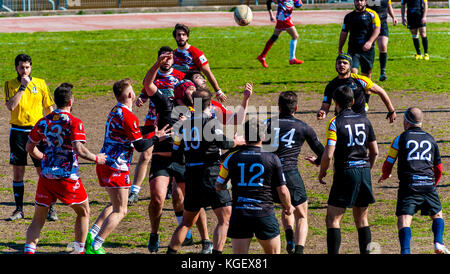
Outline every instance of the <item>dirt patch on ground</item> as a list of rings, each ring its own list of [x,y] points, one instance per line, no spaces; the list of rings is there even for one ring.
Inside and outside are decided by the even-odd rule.
[[[0,213],[0,253],[22,253],[26,230],[32,219],[34,195],[38,178],[32,166],[27,167],[25,190],[25,219],[15,222],[5,221],[14,209],[12,190],[12,172],[9,163],[9,148],[8,144],[9,128],[9,113],[3,106],[0,110],[0,137],[2,141],[0,145]],[[377,184],[388,145],[379,144],[380,153],[377,165],[372,172],[374,191],[377,202],[369,208],[369,220],[372,226],[372,240],[380,244],[382,253],[391,254],[400,252],[397,237],[396,220],[394,215],[397,186],[396,171],[391,179],[382,185]],[[129,209],[128,215],[105,243],[105,247],[108,253],[122,254],[137,253],[149,253],[146,247],[149,235],[149,223],[147,209],[150,195],[148,181],[145,181],[140,194],[140,201]],[[327,176],[327,186],[320,185],[317,180],[318,169],[302,160],[298,166],[305,182],[309,198],[309,231],[305,253],[314,254],[326,254],[326,238],[325,217],[328,195],[331,185],[331,175]],[[106,116],[115,103],[112,93],[105,96],[76,100],[72,114],[84,121],[87,137],[87,147],[94,152],[99,151],[102,146]],[[74,215],[71,209],[59,203],[55,207],[59,216],[59,221],[47,223],[42,232],[38,252],[43,253],[63,253],[68,242],[73,241],[73,229]],[[372,96],[370,103],[372,112],[369,117],[373,124],[378,142],[389,142],[403,130],[402,125],[403,119],[400,112],[397,121],[390,125],[385,118],[385,108],[378,96]],[[397,109],[404,109],[415,104],[426,110],[435,110],[441,106],[449,106],[449,96],[427,93],[411,94],[398,92],[389,95]],[[81,166],[80,175],[88,193],[91,206],[91,225],[109,200],[106,191],[98,186],[94,166],[86,163]],[[314,114],[307,111],[316,111],[320,106],[323,95],[299,92],[300,111],[308,113],[295,115],[300,119],[306,122],[315,129],[321,141],[324,142],[326,121],[317,121]],[[431,223],[427,217],[414,218],[412,248],[413,253],[432,253],[432,242]],[[424,129],[434,135],[437,140],[445,140],[450,129],[448,112],[426,112],[425,117]],[[342,240],[341,253],[358,253],[357,232],[353,225],[352,214],[348,211],[342,223]],[[172,209],[171,201],[166,201],[161,227],[160,253],[164,253],[177,222]],[[259,106],[267,106],[276,105],[278,94],[253,95],[250,105]],[[448,173],[445,172],[438,189],[443,203],[449,204],[450,185],[448,181]],[[192,232],[197,241],[194,246],[182,248],[182,252],[199,252],[201,247],[197,229],[193,228]],[[210,236],[216,223],[214,213],[207,210]],[[450,155],[449,142],[439,143],[442,155]],[[236,95],[230,98],[227,105],[239,105],[242,96]],[[263,253],[258,244],[254,240],[251,247],[251,253]],[[142,122],[146,113],[146,108],[134,109]],[[312,153],[306,144],[301,152],[301,159]],[[449,170],[448,158],[443,158],[444,171]],[[225,253],[231,253],[231,242],[227,241]],[[447,232],[443,241],[449,242],[450,238]],[[137,161],[139,153],[135,152],[133,163]],[[282,237],[282,254],[285,247],[284,237]],[[444,208],[444,213],[448,212],[448,208]],[[135,171],[133,165],[131,175]],[[278,207],[277,211],[278,217],[280,212]]]

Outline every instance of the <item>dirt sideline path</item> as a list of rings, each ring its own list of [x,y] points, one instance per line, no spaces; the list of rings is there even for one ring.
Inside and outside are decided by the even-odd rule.
[[[184,23],[192,27],[209,26],[236,26],[231,12],[167,12],[163,13],[134,13],[120,14],[98,15],[76,15],[54,16],[7,17],[0,19],[0,33],[35,32],[81,31],[113,29],[135,29],[172,27],[177,23]],[[318,24],[341,23],[345,14],[349,12],[348,10],[298,10],[294,12],[293,18],[294,24]],[[442,9],[429,9],[428,16],[428,22],[450,22],[449,8]],[[256,26],[271,25],[266,11],[253,12],[254,17],[251,25]],[[396,17],[400,20],[400,9],[395,10]]]

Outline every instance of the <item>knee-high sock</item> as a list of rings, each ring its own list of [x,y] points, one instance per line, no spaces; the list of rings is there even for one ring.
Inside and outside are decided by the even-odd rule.
[[[13,181],[13,190],[16,207],[16,208],[21,210],[23,209],[23,205],[24,187],[24,182],[22,181],[19,182]]]
[[[443,241],[444,225],[445,227],[444,220],[441,218],[437,218],[433,220],[432,229],[434,236],[434,242],[437,242],[443,245]]]
[[[421,55],[420,44],[420,43],[418,38],[413,38],[413,43],[416,50],[416,53],[419,55]]]
[[[428,41],[427,37],[422,37],[422,43],[424,50],[425,55],[427,52],[428,54]]]
[[[367,247],[368,245],[371,241],[371,233],[370,228],[368,225],[367,227],[363,227],[358,229],[358,238],[359,242],[360,254],[368,254]]]
[[[297,40],[291,39],[290,44],[290,60],[294,59],[295,58],[295,54],[297,45]]]
[[[274,39],[273,35],[266,43],[264,48],[263,51],[260,56],[263,58],[265,58],[267,54],[277,39]]]
[[[387,62],[387,52],[380,52],[379,56],[380,62],[380,68],[382,75],[385,71]]]
[[[403,227],[405,228],[400,229],[398,235],[399,233],[399,238],[401,249],[401,254],[410,254],[410,243],[412,235],[410,227]]]
[[[339,252],[341,241],[341,233],[339,228],[328,228],[327,231],[327,242],[328,254],[339,254]]]

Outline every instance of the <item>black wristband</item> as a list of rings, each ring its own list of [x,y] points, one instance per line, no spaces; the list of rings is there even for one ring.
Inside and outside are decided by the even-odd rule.
[[[22,85],[19,87],[19,91],[22,91],[26,89],[27,88],[23,85]]]
[[[387,116],[385,117],[387,118],[391,117],[395,112],[395,110],[391,112],[388,112]]]

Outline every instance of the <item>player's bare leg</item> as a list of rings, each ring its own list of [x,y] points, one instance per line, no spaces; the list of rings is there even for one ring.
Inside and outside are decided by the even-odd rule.
[[[106,188],[111,200],[111,204],[106,211],[107,213],[109,210],[110,214],[104,219],[99,232],[93,242],[99,237],[105,240],[109,235],[118,225],[121,221],[127,214],[128,188]]]
[[[173,234],[169,245],[167,253],[170,254],[176,253],[179,249],[180,248],[182,243],[185,238],[187,233],[191,228],[193,225],[197,220],[199,215],[199,211],[187,211],[185,210],[183,215],[183,219],[180,225],[178,225]]]
[[[74,228],[75,236],[75,244],[73,253],[84,253],[85,240],[87,236],[89,228],[89,222],[90,210],[88,201],[87,200],[81,204],[75,204],[71,206],[77,215]]]
[[[233,252],[233,254],[248,254],[250,244],[252,239],[251,238],[239,239],[232,238],[231,240]]]
[[[135,169],[135,175],[134,173],[133,183],[130,191],[129,200],[129,205],[130,205],[137,202],[138,200],[138,195],[142,184],[145,178],[147,173],[147,169],[152,157],[152,154],[153,148],[149,149],[148,149],[140,154],[138,162]]]
[[[25,253],[26,253],[30,254],[35,252],[39,239],[40,235],[40,233],[45,223],[46,219],[49,209],[48,207],[37,205],[35,205],[35,209],[33,219],[26,232],[26,236]]]
[[[289,35],[290,33],[291,38],[290,45],[290,57],[289,64],[293,65],[296,64],[301,64],[305,62],[302,60],[296,59],[296,56],[295,56],[298,38],[299,36],[297,31],[295,27],[293,27],[295,26],[291,27],[286,30]]]
[[[163,208],[168,186],[171,178],[166,176],[159,176],[151,180],[150,185],[150,192],[151,196],[150,201],[148,208],[149,216],[151,227],[151,233],[158,233],[159,226]]]
[[[217,251],[222,252],[226,241],[228,228],[229,226],[229,222],[231,214],[231,206],[225,206],[218,208],[214,209],[214,213],[216,214],[218,223],[213,233],[213,250]]]
[[[258,239],[258,241],[263,248],[266,255],[267,254],[280,254],[281,246],[281,244],[280,235],[268,240],[262,240]]]

